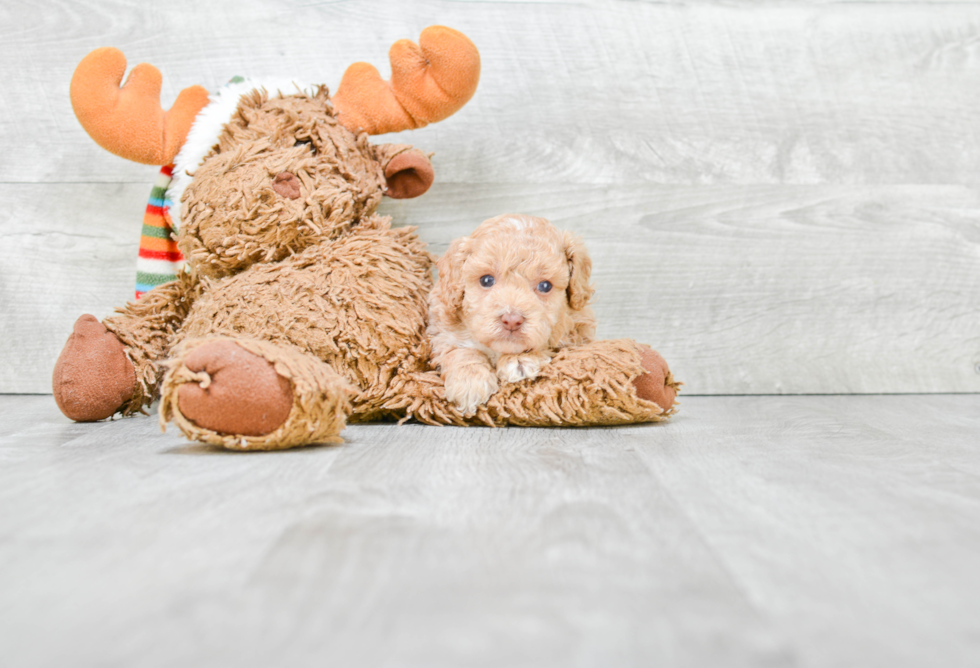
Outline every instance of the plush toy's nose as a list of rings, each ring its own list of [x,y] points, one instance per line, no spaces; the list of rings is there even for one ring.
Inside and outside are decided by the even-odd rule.
[[[519,330],[524,322],[524,317],[519,314],[509,314],[502,315],[501,321],[505,329],[512,332]]]
[[[273,189],[281,196],[290,199],[296,199],[300,197],[300,181],[295,175],[287,171],[283,171],[276,176],[273,182]]]

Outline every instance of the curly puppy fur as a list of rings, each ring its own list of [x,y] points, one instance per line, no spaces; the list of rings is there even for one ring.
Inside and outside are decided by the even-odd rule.
[[[439,277],[430,295],[429,332],[433,349],[432,360],[442,373],[448,398],[466,414],[472,414],[498,390],[498,381],[513,383],[537,377],[557,349],[593,340],[596,320],[588,304],[594,290],[590,284],[591,262],[582,240],[567,232],[559,231],[546,219],[517,214],[507,214],[484,221],[470,236],[455,240],[438,263]]]

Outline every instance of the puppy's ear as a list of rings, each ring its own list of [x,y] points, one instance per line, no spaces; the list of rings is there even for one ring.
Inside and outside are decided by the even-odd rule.
[[[447,320],[446,325],[459,325],[462,321],[462,306],[465,289],[462,272],[463,265],[471,252],[472,240],[468,237],[457,238],[452,242],[446,252],[437,262],[438,280],[431,293],[432,299],[440,305],[443,317]]]
[[[592,262],[587,250],[581,238],[566,231],[564,235],[564,249],[569,268],[570,276],[567,292],[568,303],[573,310],[580,310],[586,306],[594,293],[594,289],[590,284]]]

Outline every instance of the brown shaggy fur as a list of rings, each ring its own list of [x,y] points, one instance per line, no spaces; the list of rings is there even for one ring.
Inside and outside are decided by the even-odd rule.
[[[243,99],[232,121],[227,124],[216,148],[207,156],[185,192],[179,246],[192,267],[200,276],[226,276],[255,264],[279,261],[312,245],[344,234],[361,218],[373,212],[379,204],[386,184],[383,170],[365,133],[356,138],[327,113],[327,92],[321,86],[313,97],[297,96],[270,99],[264,91],[254,91]],[[280,196],[273,188],[275,178],[286,171],[298,179],[300,194],[294,199]]]
[[[662,410],[657,404],[638,398],[633,381],[645,372],[640,363],[643,347],[631,340],[606,340],[560,350],[535,379],[505,384],[472,416],[464,416],[455,405],[446,401],[443,383],[438,371],[412,374],[398,400],[386,407],[403,411],[406,419],[412,418],[428,424],[451,424],[461,426],[480,424],[491,426],[517,425],[538,427],[615,425],[660,421],[676,412],[675,405]],[[666,383],[676,391],[680,385],[667,371]]]
[[[159,286],[147,293],[139,300],[128,304],[117,311],[118,315],[107,318],[103,324],[118,337],[123,344],[128,358],[133,363],[136,373],[137,384],[135,394],[117,410],[125,416],[140,412],[157,398],[159,385],[165,370],[163,363],[167,358],[176,336],[193,303],[199,292],[198,284],[190,276],[185,274],[175,281]]]
[[[424,335],[426,304],[432,260],[412,228],[391,229],[389,219],[373,215],[339,238],[316,245],[279,263],[254,265],[250,270],[222,279],[203,279],[203,294],[190,311],[179,338],[203,338],[214,335],[238,336],[244,333],[260,334],[267,341],[293,346],[324,362],[360,390],[352,405],[360,420],[368,420],[397,415],[382,406],[393,398],[389,393],[397,374],[424,369],[428,353],[427,340]]]
[[[194,339],[176,347],[172,357],[167,363],[170,368],[160,407],[161,429],[172,419],[188,438],[209,444],[236,450],[279,450],[314,443],[332,443],[341,442],[339,435],[351,410],[350,398],[355,393],[348,383],[328,366],[303,351],[266,341],[237,337],[228,338],[249,352],[261,356],[273,364],[277,373],[291,383],[294,396],[294,405],[285,422],[271,433],[259,436],[248,436],[218,433],[195,424],[181,413],[177,396],[180,385],[190,382],[205,382],[209,380],[206,373],[190,371],[182,362],[197,347],[225,337],[214,337],[207,339]]]
[[[364,133],[357,136],[336,122],[325,88],[312,94],[271,97],[261,90],[246,96],[184,194],[179,244],[188,259],[189,273],[178,281],[158,287],[105,323],[119,337],[136,369],[138,390],[119,410],[129,414],[161,394],[160,421],[173,420],[188,438],[233,449],[274,449],[335,440],[347,420],[414,419],[431,424],[597,425],[660,420],[673,410],[638,398],[632,381],[642,374],[640,345],[630,341],[601,341],[560,351],[537,379],[506,385],[474,415],[466,418],[446,400],[440,378],[427,364],[431,350],[425,331],[433,259],[411,228],[395,228],[374,213],[386,187],[385,168],[396,155],[415,150],[406,145],[371,146]],[[201,427],[182,415],[176,393],[183,383],[210,381],[182,364],[190,351],[216,339],[233,340],[244,349],[267,359],[291,386],[295,403],[285,423],[264,437],[214,433]],[[277,181],[290,181],[286,197],[274,188]]]

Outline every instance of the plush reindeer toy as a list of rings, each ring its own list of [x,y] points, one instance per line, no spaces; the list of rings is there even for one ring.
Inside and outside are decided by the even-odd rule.
[[[480,72],[479,52],[465,35],[436,25],[423,31],[417,44],[401,39],[390,48],[391,80],[386,82],[368,63],[352,64],[332,97],[325,87],[236,81],[212,96],[198,86],[185,89],[166,113],[159,107],[160,73],[150,65],[138,65],[120,90],[127,62],[117,49],[97,49],[80,62],[72,81],[71,96],[77,118],[99,145],[126,159],[165,166],[144,228],[139,281],[146,293],[101,322],[89,314],[80,317],[54,369],[53,388],[58,407],[72,420],[86,421],[139,412],[159,397],[161,422],[173,420],[188,438],[233,449],[277,449],[336,440],[347,420],[413,419],[432,424],[598,425],[659,420],[672,412],[676,387],[663,360],[648,348],[629,340],[593,342],[560,351],[538,378],[506,385],[476,413],[464,415],[446,396],[440,375],[427,367],[431,352],[426,335],[427,299],[432,283],[432,258],[412,228],[395,228],[375,211],[383,195],[404,199],[425,193],[435,175],[427,154],[404,144],[371,144],[369,136],[421,127],[447,118],[474,96]]]

